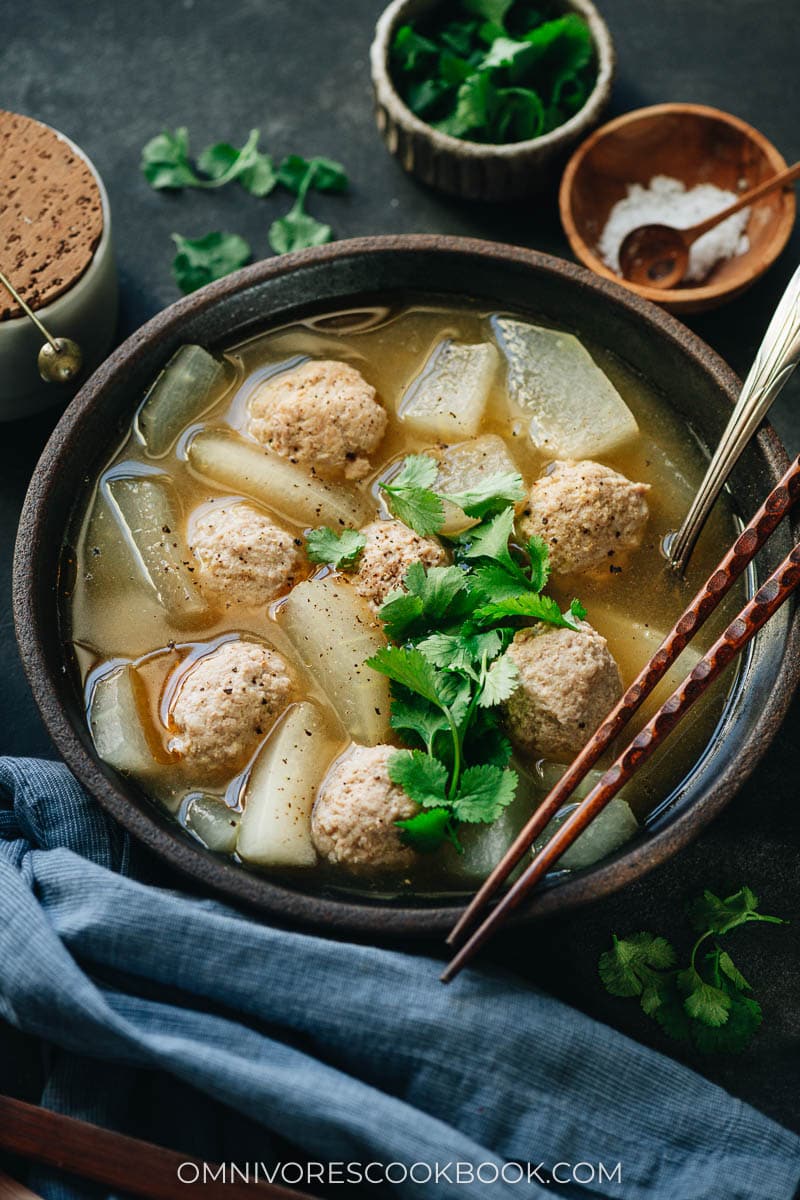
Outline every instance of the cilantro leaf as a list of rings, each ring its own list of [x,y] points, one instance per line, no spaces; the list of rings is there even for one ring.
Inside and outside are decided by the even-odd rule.
[[[221,232],[211,232],[200,238],[192,240],[175,233],[171,236],[178,250],[172,265],[174,278],[184,293],[189,293],[242,267],[251,257],[250,245],[238,235]]]
[[[736,992],[732,997],[727,1021],[719,1027],[697,1022],[689,1022],[689,1035],[692,1042],[697,1049],[705,1053],[740,1052],[746,1048],[762,1022],[762,1011],[757,1001]]]
[[[387,484],[381,486],[397,489],[414,488],[431,489],[438,475],[438,465],[434,459],[427,455],[415,454],[406,457],[400,470]]]
[[[271,158],[257,150],[260,133],[259,129],[252,129],[244,147],[238,150],[230,144],[223,142],[207,147],[198,158],[198,166],[210,179],[204,186],[222,186],[237,178],[253,195],[264,196],[275,187],[276,179]]]
[[[427,569],[419,562],[410,564],[402,581],[407,592],[392,592],[381,608],[379,614],[387,633],[397,641],[402,641],[425,628],[457,615],[456,599],[466,595],[467,581],[465,574],[457,567],[433,567]]]
[[[194,186],[199,182],[189,160],[188,130],[184,127],[179,127],[173,132],[165,130],[148,141],[142,150],[141,169],[148,183],[155,189],[178,189],[189,186]]]
[[[587,616],[587,610],[578,598],[573,598],[570,604],[570,614],[576,623],[585,620]]]
[[[448,807],[424,809],[410,818],[396,821],[396,825],[401,831],[401,839],[422,853],[435,851],[447,840],[451,840],[457,850],[462,851],[452,827],[452,813]]]
[[[287,253],[317,245],[325,244],[333,240],[333,233],[330,226],[319,221],[295,205],[284,217],[277,219],[270,225],[268,236],[270,247],[278,254]]]
[[[393,694],[390,718],[391,728],[405,733],[407,741],[408,734],[416,734],[424,744],[429,753],[432,753],[433,744],[437,734],[449,730],[448,721],[443,712],[421,698],[415,696],[408,700],[403,699]]]
[[[396,682],[407,688],[434,704],[441,705],[444,692],[444,684],[441,672],[429,662],[418,649],[393,646],[385,646],[369,659],[366,664]]]
[[[464,557],[468,559],[485,558],[497,561],[513,573],[521,575],[509,552],[508,543],[513,529],[515,516],[513,508],[508,507],[487,522],[466,532],[463,536],[465,548]]]
[[[327,158],[319,156],[310,159],[294,154],[283,159],[277,171],[277,182],[296,194],[300,192],[304,180],[309,174],[311,178],[310,186],[315,190],[321,192],[344,192],[349,187],[349,180],[345,168],[339,163]]]
[[[736,989],[741,990],[752,990],[749,983],[735,965],[727,951],[720,951],[718,958],[718,965],[720,970],[733,984]]]
[[[391,594],[380,608],[379,615],[387,635],[399,642],[405,641],[413,629],[418,626],[424,611],[424,603],[421,597],[404,593],[398,591]]]
[[[453,813],[459,821],[473,823],[492,823],[508,805],[513,801],[518,783],[518,776],[513,770],[505,769],[489,764],[482,764],[466,768],[462,773],[458,791],[453,802]]]
[[[417,643],[418,648],[433,665],[442,668],[452,670],[463,670],[471,667],[475,659],[474,650],[469,641],[460,634],[448,634],[439,632],[430,635]]]
[[[206,148],[198,157],[198,165],[206,178],[197,175],[190,162],[188,132],[184,126],[172,132],[166,130],[149,141],[143,148],[141,168],[146,178],[154,189],[216,188],[238,179],[247,190],[258,196],[264,196],[274,188],[276,180],[271,158],[257,149],[261,131],[253,129],[243,147],[239,150],[227,142],[220,142]]]
[[[380,487],[386,493],[388,506],[393,515],[421,536],[429,536],[438,532],[444,522],[444,509],[441,499],[434,493],[425,489],[412,487],[397,489],[381,483]]]
[[[728,1014],[731,1007],[731,999],[726,991],[703,980],[698,971],[690,967],[689,969],[679,972],[677,978],[678,987],[684,995],[684,1007],[688,1015],[706,1025],[717,1027],[723,1025],[728,1019]]]
[[[577,617],[568,618],[562,614],[556,601],[550,597],[541,595],[531,591],[481,606],[474,613],[475,620],[482,623],[490,623],[508,617],[525,617],[550,624],[557,627],[566,628],[575,630]]]
[[[601,955],[598,966],[600,977],[606,988],[611,994],[622,996],[641,996],[646,986],[652,986],[652,970],[663,970],[672,967],[675,961],[674,949],[666,939],[642,932],[623,939],[612,935],[612,948]]]
[[[534,591],[541,592],[547,584],[550,574],[549,551],[548,545],[541,537],[534,535],[529,541],[526,548],[529,556],[531,566],[530,570],[531,586]]]
[[[464,760],[469,765],[479,765],[485,763],[499,767],[508,767],[512,754],[511,744],[500,727],[494,709],[478,708],[475,712],[470,731],[470,737],[464,748]]]
[[[708,889],[686,909],[691,925],[699,931],[706,930],[721,935],[729,932],[740,925],[751,922],[763,922],[779,924],[786,923],[780,918],[769,916],[758,912],[759,901],[750,888],[744,887],[727,898],[721,899]]]
[[[472,488],[459,493],[447,494],[443,498],[460,508],[468,517],[482,519],[505,509],[523,498],[524,492],[521,474],[514,472],[508,472],[494,475]]]
[[[306,537],[306,550],[308,558],[313,562],[329,564],[336,569],[348,569],[353,567],[366,544],[366,539],[363,534],[355,530],[347,528],[338,533],[329,527],[325,526],[311,530]]]
[[[430,67],[438,55],[438,48],[435,42],[417,32],[409,23],[400,27],[395,34],[391,52],[394,65],[404,72],[413,73]]]
[[[467,77],[457,90],[455,109],[451,115],[434,123],[433,127],[440,132],[454,137],[463,138],[490,125],[495,111],[496,101],[496,89],[488,71],[478,71]]]
[[[517,573],[512,573],[498,562],[486,561],[478,564],[470,577],[470,588],[476,602],[476,608],[489,603],[493,603],[519,596],[530,590],[525,580],[521,580]]]
[[[388,770],[390,779],[404,790],[409,797],[424,808],[434,808],[447,804],[446,796],[448,781],[448,770],[443,762],[419,750],[399,750],[389,759]]]
[[[482,688],[478,698],[478,705],[485,708],[497,705],[508,699],[516,689],[519,683],[519,671],[512,659],[505,655],[493,663],[485,675]]]

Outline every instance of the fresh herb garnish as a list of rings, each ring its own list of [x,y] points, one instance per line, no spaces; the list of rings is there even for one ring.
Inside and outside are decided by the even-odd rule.
[[[326,243],[332,240],[333,234],[331,227],[318,221],[305,210],[306,196],[316,177],[321,160],[310,160],[297,188],[297,197],[293,206],[285,216],[274,221],[270,227],[268,235],[270,246],[276,253],[280,254]]]
[[[428,536],[437,532],[444,523],[444,507],[441,497],[431,490],[438,474],[438,465],[434,459],[424,455],[407,456],[400,472],[390,481],[381,481],[379,486],[386,498],[387,504],[393,514],[421,536]]]
[[[307,176],[311,175],[314,189],[320,192],[343,192],[347,190],[349,182],[345,169],[341,164],[325,157],[318,156],[308,160],[299,155],[290,155],[282,161],[277,173],[277,181],[289,190],[298,194]]]
[[[395,33],[391,54],[395,82],[403,98],[415,114],[439,130],[455,137],[499,145],[537,137],[563,124],[585,104],[597,75],[588,23],[576,13],[549,15],[547,5],[529,0],[462,0],[446,8],[446,20],[403,25]]]
[[[276,177],[270,156],[257,150],[261,131],[252,129],[244,146],[238,150],[228,143],[217,143],[206,148],[198,157],[197,165],[202,175],[193,166],[190,157],[188,131],[184,126],[172,132],[166,130],[149,141],[143,148],[141,167],[146,179],[154,189],[218,188],[238,179],[244,188],[256,196],[265,196],[275,187]]]
[[[172,264],[173,276],[185,295],[228,274],[244,265],[251,258],[251,249],[248,243],[238,235],[224,232],[211,232],[200,238],[192,240],[175,233],[171,236],[178,250]]]
[[[762,1021],[760,1005],[746,993],[753,990],[728,953],[716,942],[701,955],[699,950],[713,938],[724,936],[743,924],[753,922],[785,924],[781,918],[758,913],[758,898],[745,886],[724,900],[707,890],[687,908],[690,923],[698,934],[686,968],[678,968],[675,950],[666,939],[642,932],[623,940],[614,935],[611,949],[602,954],[597,967],[604,986],[613,996],[638,997],[645,1014],[654,1018],[671,1037],[689,1042],[701,1052],[731,1052],[745,1049]]]
[[[454,504],[469,517],[482,520],[489,516],[511,511],[508,507],[523,498],[524,492],[521,476],[517,473],[507,473],[494,475],[478,485],[461,493],[448,494],[434,491],[433,486],[440,470],[436,460],[427,455],[416,454],[406,457],[400,471],[388,481],[381,481],[379,486],[392,513],[420,535],[425,536],[437,533],[445,522],[444,500]]]
[[[311,530],[306,537],[306,550],[308,558],[312,561],[329,565],[338,570],[345,570],[353,568],[366,544],[366,539],[363,534],[355,530],[347,528],[338,533],[329,527],[325,526]]]
[[[422,807],[414,817],[398,823],[404,839],[420,850],[432,850],[448,839],[458,848],[458,824],[494,821],[514,797],[519,777],[508,765],[512,750],[499,725],[496,708],[507,700],[518,685],[517,667],[505,654],[520,624],[542,621],[569,629],[585,611],[576,604],[569,616],[562,615],[555,601],[540,594],[549,576],[547,546],[535,538],[517,560],[509,546],[515,519],[514,503],[523,496],[522,480],[517,474],[497,474],[471,490],[444,497],[433,490],[439,465],[427,455],[407,457],[399,473],[381,485],[392,513],[425,537],[439,530],[444,520],[444,499],[456,504],[480,523],[452,538],[455,564],[426,568],[418,562],[408,566],[402,588],[388,597],[379,614],[387,634],[396,644],[383,647],[367,664],[392,680],[391,725],[412,748],[396,752],[389,761],[389,776]]]
[[[236,180],[251,194],[260,197],[270,194],[278,185],[295,194],[296,200],[286,215],[272,222],[268,234],[269,245],[277,254],[330,242],[334,236],[331,226],[319,221],[305,210],[309,190],[334,193],[346,191],[349,183],[344,167],[339,163],[321,156],[306,159],[298,155],[286,156],[276,171],[272,158],[258,149],[260,130],[253,129],[240,150],[226,142],[215,143],[201,152],[195,166],[190,155],[188,131],[184,126],[172,131],[166,130],[149,141],[143,148],[141,168],[149,184],[157,190],[202,189],[220,188]],[[214,232],[194,241],[173,234],[180,251],[173,264],[173,272],[182,291],[189,292],[238,268],[252,256],[245,240],[232,234]]]

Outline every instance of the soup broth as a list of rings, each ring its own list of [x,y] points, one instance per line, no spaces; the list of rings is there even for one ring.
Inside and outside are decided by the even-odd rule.
[[[193,413],[191,385],[186,391],[186,420],[175,439],[148,437],[149,410],[142,409],[76,514],[61,609],[90,721],[99,686],[115,680],[111,718],[139,742],[113,762],[210,849],[237,857],[240,824],[256,764],[261,788],[293,788],[294,822],[308,822],[308,810],[329,766],[351,747],[337,699],[299,654],[286,590],[264,603],[248,604],[226,594],[196,600],[192,535],[206,514],[242,500],[269,515],[296,543],[298,565],[291,584],[326,578],[334,589],[350,587],[346,574],[308,560],[303,550],[309,527],[332,522],[291,519],[289,500],[272,509],[248,491],[198,469],[192,446],[212,431],[226,431],[240,443],[265,454],[249,429],[253,399],[266,382],[315,359],[350,364],[373,386],[389,420],[363,480],[336,482],[336,496],[351,497],[362,524],[390,516],[381,487],[408,455],[434,453],[445,475],[452,446],[468,438],[442,439],[410,426],[404,416],[411,386],[441,344],[498,346],[497,316],[473,307],[451,308],[420,304],[394,310],[378,308],[325,315],[265,333],[228,349],[207,411]],[[585,456],[648,486],[649,518],[639,548],[613,556],[600,569],[552,575],[547,590],[565,610],[576,595],[587,609],[587,621],[605,638],[626,687],[653,652],[736,532],[732,514],[719,504],[702,535],[685,581],[667,571],[660,547],[663,535],[680,524],[705,469],[705,457],[666,400],[601,346],[584,345],[635,418],[639,432],[618,446]],[[264,644],[281,656],[295,684],[290,705],[265,725],[254,752],[226,776],[197,769],[181,756],[174,724],[175,697],[197,664],[232,638]],[[559,769],[517,749],[513,764],[521,777],[516,799],[494,825],[463,826],[462,854],[449,844],[395,870],[353,870],[315,854],[303,829],[300,857],[263,867],[305,881],[304,886],[423,894],[471,888],[486,873],[554,780]],[[685,779],[710,737],[724,706],[730,675],[699,701],[681,732],[624,791],[625,813],[611,820],[594,858],[623,840]],[[498,350],[485,409],[474,436],[499,438],[528,491],[557,455],[529,437],[529,414],[510,396],[507,364]],[[741,602],[742,591],[733,591],[632,722],[625,736],[640,728],[713,640]],[[190,604],[175,621],[148,554],[173,556],[169,584]],[[157,527],[144,551],[126,508],[134,496],[139,521],[144,495]],[[287,721],[302,729],[304,716],[316,722],[312,743],[319,758],[312,766]],[[100,754],[119,732],[96,727],[92,726]],[[293,758],[281,776],[284,743]],[[388,728],[384,741],[404,745]],[[169,419],[182,421],[180,401]],[[169,501],[169,519],[157,506]]]

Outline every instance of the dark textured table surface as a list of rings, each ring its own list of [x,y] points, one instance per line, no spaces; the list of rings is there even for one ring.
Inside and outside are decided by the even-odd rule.
[[[388,232],[439,232],[513,241],[568,257],[552,196],[507,209],[454,202],[417,186],[383,150],[371,114],[367,49],[382,0],[140,0],[136,3],[33,0],[15,6],[0,43],[0,105],[39,118],[64,131],[88,151],[107,183],[111,203],[122,293],[120,339],[178,296],[169,271],[172,230],[194,237],[218,227],[243,233],[259,256],[267,253],[267,224],[284,210],[284,197],[257,201],[239,189],[168,196],[149,191],[138,171],[139,149],[162,126],[188,125],[196,148],[217,140],[243,141],[251,127],[260,126],[271,153],[327,154],[346,163],[354,183],[349,197],[314,198],[315,215],[330,221],[339,237]],[[680,856],[614,898],[503,940],[494,954],[505,963],[598,1018],[686,1062],[787,1125],[800,1130],[800,889],[797,779],[800,714],[796,703],[779,736],[747,785],[719,820]],[[800,158],[800,127],[794,102],[800,26],[796,0],[773,0],[766,10],[748,0],[672,0],[667,4],[598,0],[618,45],[619,71],[611,112],[667,100],[697,101],[727,109],[758,126],[791,161]],[[596,960],[612,933],[655,929],[686,945],[681,904],[707,886],[724,894],[747,881],[768,911],[795,918],[793,927],[751,929],[736,934],[737,958],[755,985],[764,1010],[764,1026],[749,1051],[738,1057],[701,1058],[671,1044],[632,1002],[608,997],[597,984]],[[4,675],[0,698],[3,753],[54,756],[17,660],[10,607],[10,570],[16,522],[29,476],[58,413],[0,429],[0,638]],[[798,231],[780,261],[749,294],[726,308],[691,323],[741,374],[746,370],[773,307],[800,256]],[[0,1090],[35,1093],[38,1063],[33,1048],[0,1026]],[[774,421],[791,454],[800,451],[799,377],[774,407]]]

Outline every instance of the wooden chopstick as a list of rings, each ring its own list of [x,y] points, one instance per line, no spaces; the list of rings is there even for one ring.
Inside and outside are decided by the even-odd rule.
[[[0,1170],[0,1200],[41,1200],[41,1197]]]
[[[577,757],[525,825],[501,860],[480,887],[455,924],[446,940],[449,945],[458,945],[548,823],[621,731],[743,572],[800,495],[800,455],[792,464],[723,558],[716,569],[689,604],[673,628]]]
[[[144,1196],[151,1200],[183,1200],[196,1189],[207,1200],[252,1200],[261,1196],[265,1200],[314,1200],[308,1194],[265,1182],[246,1183],[238,1179],[213,1179],[215,1165],[136,1139],[5,1096],[0,1096],[0,1146],[22,1157],[47,1164],[74,1175],[110,1186],[122,1192]],[[177,1175],[180,1166],[185,1180],[192,1181],[194,1165],[201,1171],[197,1182],[191,1187]],[[6,1194],[23,1200],[34,1193],[19,1191]]]
[[[673,693],[604,774],[598,783],[535,856],[532,862],[453,958],[442,975],[442,983],[451,981],[512,911],[528,894],[543,876],[677,726],[688,711],[734,658],[800,585],[800,544],[799,542],[739,613]]]

